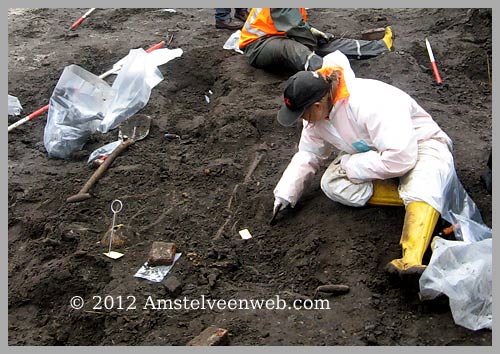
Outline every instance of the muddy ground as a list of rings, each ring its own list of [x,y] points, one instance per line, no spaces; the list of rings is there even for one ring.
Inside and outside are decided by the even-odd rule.
[[[166,79],[155,88],[146,107],[141,112],[154,117],[150,134],[119,157],[92,190],[93,199],[71,205],[64,201],[79,190],[93,171],[85,162],[92,150],[116,139],[117,131],[95,135],[71,161],[48,159],[43,143],[46,114],[9,133],[8,150],[9,345],[184,345],[210,324],[229,329],[231,345],[492,345],[492,332],[487,330],[473,332],[454,324],[446,298],[426,303],[419,303],[417,289],[404,287],[387,277],[383,270],[387,262],[400,256],[399,238],[405,209],[390,207],[349,208],[327,200],[318,187],[319,178],[297,207],[281,216],[276,227],[269,226],[273,200],[272,190],[296,149],[300,130],[281,127],[275,119],[287,73],[270,73],[250,67],[243,56],[221,48],[231,31],[214,29],[213,9],[177,9],[176,14],[152,9],[98,9],[69,36],[68,28],[85,9],[33,9],[8,12],[8,93],[19,98],[27,115],[46,104],[65,66],[75,63],[98,75],[106,71],[132,48],[147,47],[173,33],[171,48],[183,48],[184,55],[160,68]],[[357,38],[362,30],[392,25],[397,34],[395,51],[371,60],[351,62],[357,76],[383,80],[410,93],[454,140],[457,173],[490,227],[492,220],[491,197],[479,182],[492,142],[492,106],[489,67],[492,52],[491,11],[486,9],[309,9],[309,20],[315,27],[339,35]],[[148,296],[157,299],[200,299],[202,295],[214,299],[266,299],[278,296],[289,301],[312,294],[317,286],[330,283],[349,285],[350,293],[329,298],[331,310],[173,310],[169,311],[145,310],[94,309],[94,296],[122,296],[126,308],[128,296],[136,296],[136,305],[143,305]],[[152,241],[173,241],[183,255],[166,279],[174,277],[181,283],[180,293],[171,295],[164,285],[132,277],[148,257]],[[130,228],[127,245],[119,249],[126,256],[114,261],[102,255],[106,248],[99,242],[111,223],[110,202],[120,198],[124,207],[117,220]],[[430,38],[444,85],[435,85],[423,38]],[[82,310],[70,309],[69,300],[78,295],[86,301]],[[248,228],[254,238],[243,241],[237,231]],[[165,132],[180,134],[181,141],[165,141]],[[261,159],[254,172],[246,176],[256,156]],[[203,97],[211,90],[210,104]],[[9,117],[9,125],[19,118]]]

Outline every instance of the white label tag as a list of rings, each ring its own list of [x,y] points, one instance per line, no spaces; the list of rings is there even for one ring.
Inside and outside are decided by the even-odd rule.
[[[252,236],[248,230],[249,229],[242,229],[244,230],[240,230],[239,233],[243,240],[244,239],[248,239],[252,238]]]
[[[123,254],[118,252],[113,251],[104,253],[103,254],[110,258],[115,259],[121,258],[121,257],[125,255]]]

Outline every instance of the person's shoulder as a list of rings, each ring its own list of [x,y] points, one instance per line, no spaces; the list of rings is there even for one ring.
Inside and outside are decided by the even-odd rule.
[[[392,85],[382,81],[374,79],[366,78],[362,78],[356,77],[352,82],[351,87],[367,96],[374,97],[381,96],[379,95],[386,96],[389,92],[396,93],[405,93],[402,90]]]
[[[351,108],[366,109],[370,109],[370,107],[374,107],[381,106],[388,103],[392,98],[387,95],[389,85],[377,80],[361,78],[356,78],[350,82],[349,89],[349,104]]]
[[[395,106],[405,107],[413,100],[406,92],[394,86],[379,80],[361,78],[357,78],[351,83],[350,90],[349,104],[353,107],[356,107],[366,113],[370,111],[374,112],[377,111],[392,110]]]

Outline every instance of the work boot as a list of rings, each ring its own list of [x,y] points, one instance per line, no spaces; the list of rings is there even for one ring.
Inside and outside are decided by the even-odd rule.
[[[241,22],[237,21],[233,21],[232,19],[227,19],[229,20],[216,20],[215,27],[218,29],[222,29],[237,30],[241,29],[243,25]]]
[[[382,40],[384,42],[390,52],[393,48],[393,42],[395,39],[395,34],[392,30],[392,28],[393,27],[389,26],[385,28],[385,34]]]
[[[249,12],[245,9],[241,9],[243,10],[235,10],[234,18],[241,20],[242,22],[246,22],[247,16],[248,18]]]
[[[424,254],[430,243],[431,237],[440,214],[435,209],[425,202],[412,202],[407,205],[400,243],[402,249],[403,257],[399,259],[395,259],[388,263],[385,269],[390,274],[396,274],[403,280],[410,280],[413,278],[419,278],[426,266],[421,264]]]
[[[373,205],[398,206],[404,206],[403,200],[399,197],[398,188],[398,184],[395,180],[391,179],[385,180],[373,180],[373,194],[366,204]]]

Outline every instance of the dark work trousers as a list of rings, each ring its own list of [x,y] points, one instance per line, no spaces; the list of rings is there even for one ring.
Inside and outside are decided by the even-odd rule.
[[[230,20],[231,18],[231,8],[215,8],[215,19],[218,20],[223,20],[221,21]],[[234,10],[238,11],[243,10],[248,10],[245,8],[237,8]]]
[[[315,54],[307,46],[292,39],[282,36],[274,36],[263,40],[259,40],[252,43],[245,47],[245,54],[250,64],[258,68],[267,69],[271,69],[285,67],[295,72],[303,70],[316,70],[322,67],[322,57],[337,50],[341,52],[351,59],[368,59],[389,51],[382,40],[369,41],[365,40],[358,40],[343,38],[333,40],[328,43],[316,47]],[[308,66],[306,69],[306,62],[308,62]]]

